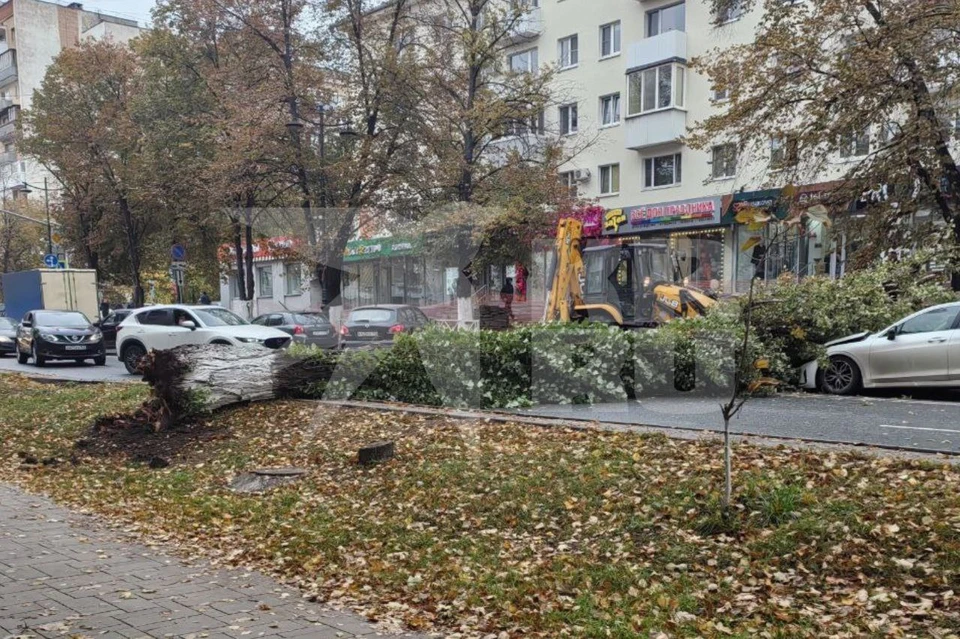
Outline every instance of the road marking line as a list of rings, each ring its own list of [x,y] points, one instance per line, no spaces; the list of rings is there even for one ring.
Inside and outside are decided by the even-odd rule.
[[[896,429],[911,430],[935,432],[943,432],[960,434],[960,430],[950,429],[944,429],[920,427],[890,425],[880,424],[880,428]]]

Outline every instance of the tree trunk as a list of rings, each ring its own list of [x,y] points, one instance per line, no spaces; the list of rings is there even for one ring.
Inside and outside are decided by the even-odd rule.
[[[240,295],[241,300],[247,300],[247,293],[245,272],[243,244],[243,232],[239,218],[233,221],[233,239],[237,270],[237,289]]]
[[[124,228],[127,242],[128,256],[130,260],[133,289],[133,304],[136,309],[144,305],[144,292],[141,280],[141,264],[139,240],[136,227],[127,197],[122,194],[119,198],[119,203],[121,218]]]
[[[253,300],[255,296],[255,286],[253,262],[254,251],[253,238],[253,228],[249,220],[245,226],[245,234],[246,248],[244,260],[245,264],[247,290],[245,299],[248,301]]]
[[[168,350],[152,351],[144,358],[142,365],[144,380],[151,386],[152,400],[146,403],[143,409],[151,421],[166,427],[185,422],[197,416],[221,409],[235,404],[298,396],[302,387],[331,379],[336,367],[336,357],[321,360],[297,358],[282,350],[272,350],[257,346],[228,347],[212,345],[198,346],[183,346]]]

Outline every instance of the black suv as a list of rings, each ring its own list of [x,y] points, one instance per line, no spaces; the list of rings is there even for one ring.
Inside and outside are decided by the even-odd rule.
[[[73,360],[79,363],[86,359],[92,359],[97,366],[106,366],[106,351],[101,331],[90,323],[86,316],[76,311],[55,311],[42,310],[28,312],[24,317],[17,334],[17,354],[19,364],[25,364],[32,358],[36,367],[43,367],[48,360]]]

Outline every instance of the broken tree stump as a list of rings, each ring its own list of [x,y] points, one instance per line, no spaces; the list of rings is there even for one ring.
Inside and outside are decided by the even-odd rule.
[[[360,465],[368,465],[391,459],[395,457],[395,443],[391,441],[385,441],[383,442],[378,442],[362,448],[359,450],[358,459]]]

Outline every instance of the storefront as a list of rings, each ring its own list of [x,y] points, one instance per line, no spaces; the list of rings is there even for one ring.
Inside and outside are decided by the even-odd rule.
[[[610,210],[604,215],[603,236],[620,240],[629,240],[659,242],[669,246],[674,268],[690,286],[722,292],[729,289],[726,275],[730,261],[728,247],[729,224],[723,222],[721,197],[693,199]]]
[[[344,257],[344,284],[343,293],[344,303],[347,308],[373,304],[407,304],[422,306],[442,303],[446,300],[450,277],[446,270],[429,262],[418,252],[419,247],[416,241],[396,238],[353,241],[348,244]]]
[[[823,209],[818,204],[828,185],[810,185],[796,190],[796,193],[786,196],[780,188],[734,194],[724,216],[724,222],[734,225],[734,271],[733,292],[743,293],[748,290],[752,279],[770,281],[787,276],[800,279],[815,275],[831,274],[836,268],[836,242],[832,235],[827,215],[813,214],[818,209]],[[752,230],[746,225],[736,223],[736,214],[747,207],[755,208],[770,214],[776,221],[765,225],[761,231]],[[761,237],[760,242],[755,244],[746,252],[739,250],[753,237]],[[791,214],[797,217],[789,223],[784,222]]]

